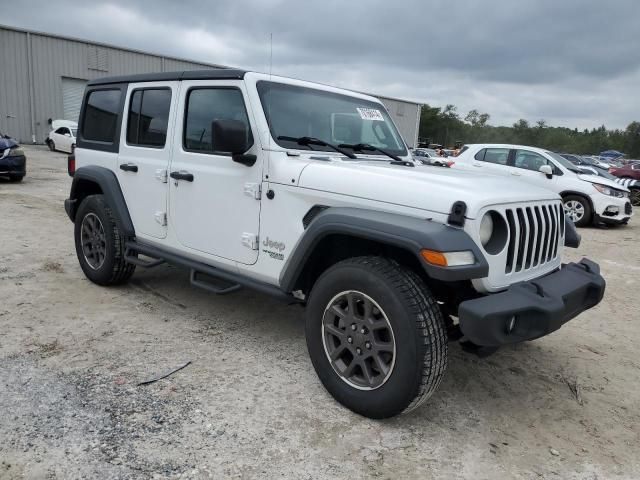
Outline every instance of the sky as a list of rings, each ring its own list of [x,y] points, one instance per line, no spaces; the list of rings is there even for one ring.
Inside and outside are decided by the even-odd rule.
[[[532,122],[543,119],[551,126],[624,128],[632,121],[640,119],[640,0],[327,0],[313,2],[306,0],[185,0],[129,1],[0,0],[0,24],[65,35],[173,56],[294,77],[376,94],[409,99],[435,106],[456,105],[462,117],[472,108],[490,114],[492,125],[510,125],[522,117]]]

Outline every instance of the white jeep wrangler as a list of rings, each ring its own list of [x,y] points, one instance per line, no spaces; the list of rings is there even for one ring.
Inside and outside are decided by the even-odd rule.
[[[496,177],[415,164],[383,105],[376,98],[323,85],[238,70],[217,70],[150,74],[94,80],[88,83],[82,106],[75,155],[68,158],[73,184],[64,208],[75,225],[76,253],[87,278],[101,286],[126,282],[137,266],[152,267],[166,261],[189,268],[192,284],[222,295],[246,286],[288,301],[306,303],[306,338],[313,365],[326,388],[342,404],[364,416],[386,418],[416,408],[436,390],[447,365],[447,337],[458,337],[465,346],[490,350],[501,345],[535,339],[549,333],[602,299],[605,283],[596,264],[586,259],[579,263],[561,264],[563,246],[578,247],[579,237],[565,217],[560,197],[548,190]]]

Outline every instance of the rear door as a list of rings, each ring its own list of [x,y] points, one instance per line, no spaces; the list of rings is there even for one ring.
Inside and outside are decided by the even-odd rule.
[[[137,235],[158,238],[166,238],[167,222],[167,171],[172,147],[171,143],[179,87],[179,82],[145,82],[137,84],[130,84],[126,95],[121,133],[118,165],[116,171]]]
[[[509,164],[510,148],[484,148],[476,153],[471,161],[474,168],[481,172],[486,173],[503,176],[515,175],[514,170]]]
[[[192,176],[191,180],[170,178],[170,222],[181,245],[190,249],[245,264],[254,264],[258,257],[258,243],[260,204],[259,190],[262,178],[263,158],[259,147],[257,132],[252,130],[252,112],[243,81],[234,80],[218,80],[214,81],[194,80],[183,81],[180,94],[180,105],[184,105],[177,118],[173,154],[170,171]],[[248,152],[258,155],[255,165],[247,166],[233,161],[229,152],[213,151],[212,124],[214,120],[234,120],[246,123],[251,133],[249,140],[251,147]]]

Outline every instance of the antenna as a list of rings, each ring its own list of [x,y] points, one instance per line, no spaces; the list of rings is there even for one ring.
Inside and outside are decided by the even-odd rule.
[[[271,130],[270,126],[271,120],[271,113],[270,109],[271,99],[271,94],[269,94],[267,105],[267,111],[268,137],[268,141],[269,159],[271,155]],[[269,81],[271,84],[272,77],[273,55],[273,34],[271,31],[270,36],[270,48],[269,71]]]

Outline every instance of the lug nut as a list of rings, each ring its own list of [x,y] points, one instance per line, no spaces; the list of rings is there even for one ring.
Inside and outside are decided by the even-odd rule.
[[[358,355],[362,354],[362,351],[359,347],[357,348],[356,349],[357,354],[360,354]]]
[[[366,328],[364,327],[362,327],[360,331],[362,334],[366,334],[367,332]]]
[[[354,322],[351,326],[352,331],[355,331],[357,328],[356,324]]]
[[[365,344],[365,346],[367,349],[371,349],[371,343],[367,341]]]
[[[349,336],[347,339],[347,342],[351,344],[352,342],[353,344],[353,340],[352,337]]]

